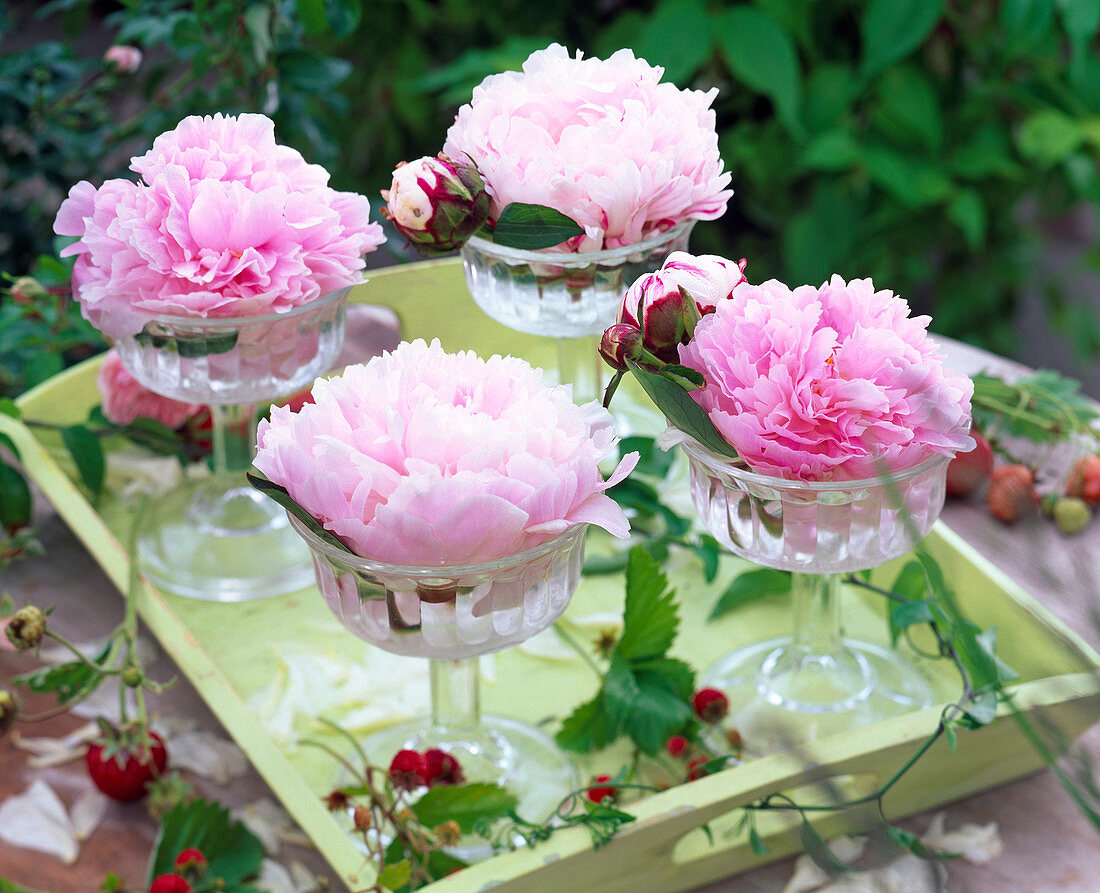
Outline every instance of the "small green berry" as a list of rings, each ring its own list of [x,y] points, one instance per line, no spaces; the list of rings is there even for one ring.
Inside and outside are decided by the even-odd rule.
[[[131,688],[136,688],[142,685],[144,678],[142,671],[138,668],[133,666],[128,666],[122,673],[122,680],[124,684]]]
[[[1058,528],[1065,534],[1070,535],[1080,532],[1090,523],[1092,516],[1092,511],[1085,500],[1079,497],[1068,496],[1059,498],[1054,507],[1053,516]]]
[[[8,624],[6,631],[7,637],[18,650],[26,650],[36,647],[41,641],[46,631],[46,614],[34,605],[27,605],[15,612]]]

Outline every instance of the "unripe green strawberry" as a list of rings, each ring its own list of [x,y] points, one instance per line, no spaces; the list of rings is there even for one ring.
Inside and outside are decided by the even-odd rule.
[[[1092,518],[1092,511],[1084,499],[1071,496],[1058,497],[1053,510],[1053,518],[1059,529],[1064,533],[1070,535],[1080,532],[1088,525]]]

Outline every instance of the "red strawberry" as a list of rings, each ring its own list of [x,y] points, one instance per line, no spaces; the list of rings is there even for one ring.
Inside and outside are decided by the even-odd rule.
[[[586,795],[591,802],[599,804],[603,802],[606,798],[614,799],[617,794],[617,787],[606,783],[611,781],[612,775],[600,774],[593,777],[593,782],[595,786],[591,787],[587,790]]]
[[[149,732],[147,742],[139,731],[131,729],[116,733],[91,743],[85,754],[85,762],[92,781],[107,796],[123,802],[135,801],[146,794],[146,785],[163,772],[167,765],[168,755],[162,738],[156,732]]]
[[[191,885],[181,876],[177,874],[163,874],[153,879],[149,889],[149,893],[189,893],[192,889]]]
[[[1066,494],[1070,496],[1079,497],[1090,503],[1100,503],[1100,455],[1091,455],[1078,461],[1070,475],[1066,487]]]
[[[702,778],[709,774],[705,767],[709,760],[707,756],[699,756],[692,759],[687,766],[687,781],[693,781]]]
[[[946,481],[946,492],[948,496],[957,497],[967,496],[977,490],[988,481],[994,465],[994,458],[991,445],[980,433],[972,432],[976,445],[973,449],[965,453],[959,453],[949,463]]]
[[[391,783],[396,789],[410,791],[426,783],[424,779],[427,774],[427,769],[423,755],[417,751],[409,749],[404,749],[397,752],[391,762],[388,772]]]
[[[197,848],[191,847],[181,850],[174,860],[174,865],[177,870],[182,871],[188,870],[203,871],[207,868],[208,864],[207,860],[203,852]]]
[[[986,501],[993,516],[1005,523],[1011,523],[1035,511],[1039,505],[1039,498],[1034,486],[1033,472],[1022,464],[1007,464],[994,469],[986,493]]]
[[[704,688],[694,693],[692,700],[693,709],[700,720],[707,723],[714,723],[719,721],[727,715],[729,708],[729,701],[724,693],[714,688]]]
[[[688,748],[689,744],[687,738],[681,735],[673,735],[666,740],[665,747],[666,751],[674,758],[679,758],[684,755]]]
[[[429,786],[440,785],[455,785],[462,784],[465,780],[460,764],[454,756],[438,748],[430,748],[423,753],[423,782]]]

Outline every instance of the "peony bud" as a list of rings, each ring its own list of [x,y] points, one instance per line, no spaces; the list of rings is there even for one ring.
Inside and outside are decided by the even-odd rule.
[[[484,225],[489,216],[490,198],[480,175],[474,166],[455,162],[441,154],[435,157],[427,156],[411,163],[400,163],[394,171],[391,189],[381,193],[387,204],[381,213],[423,254],[444,253],[458,248]]]
[[[126,74],[131,74],[137,71],[143,60],[143,53],[136,47],[124,45],[113,45],[107,49],[104,55],[104,60],[116,66],[119,71]]]
[[[689,340],[701,315],[696,301],[669,275],[661,270],[641,276],[625,294],[619,310],[617,322],[640,328],[644,334],[643,346],[663,363],[679,363],[678,347]]]
[[[14,303],[25,306],[30,305],[44,298],[48,295],[47,289],[35,278],[28,276],[21,276],[14,280],[10,289],[10,294]]]
[[[691,255],[685,252],[673,252],[666,260],[661,270],[665,277],[685,289],[695,300],[701,314],[705,315],[714,311],[718,303],[730,298],[734,288],[746,281],[744,271],[748,263],[744,258],[736,262],[714,255]]]
[[[600,354],[609,365],[618,370],[627,369],[626,360],[640,361],[646,353],[642,343],[642,331],[635,325],[624,323],[618,323],[606,329],[603,335],[599,349]]]

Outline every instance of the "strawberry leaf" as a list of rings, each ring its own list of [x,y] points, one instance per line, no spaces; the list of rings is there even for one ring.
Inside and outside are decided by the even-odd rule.
[[[516,808],[517,800],[515,796],[496,784],[488,783],[474,783],[460,786],[445,786],[433,787],[409,807],[423,826],[432,828],[449,820],[456,821],[463,833],[470,833],[478,820],[489,820],[506,817]]]
[[[623,632],[615,650],[629,661],[662,656],[671,646],[675,638],[679,621],[673,591],[669,589],[667,577],[662,573],[658,562],[641,546],[634,546],[629,554],[626,576],[626,597]]]
[[[578,706],[569,717],[564,720],[555,738],[559,746],[568,751],[583,753],[601,749],[614,741],[619,733],[619,725],[612,719],[610,711],[604,709],[602,690],[593,699]]]
[[[102,490],[105,476],[106,464],[103,450],[99,440],[91,430],[82,425],[72,425],[61,430],[62,439],[75,464],[81,480],[93,496],[98,496]]]
[[[259,873],[264,854],[262,843],[241,822],[230,819],[228,810],[217,802],[198,799],[177,805],[164,815],[156,841],[148,876],[149,881],[161,874],[172,872],[174,860],[181,850],[190,847],[198,848],[208,860],[207,879],[221,879],[222,884],[218,889],[227,893],[242,893],[250,888],[243,886],[244,881],[254,877]]]

